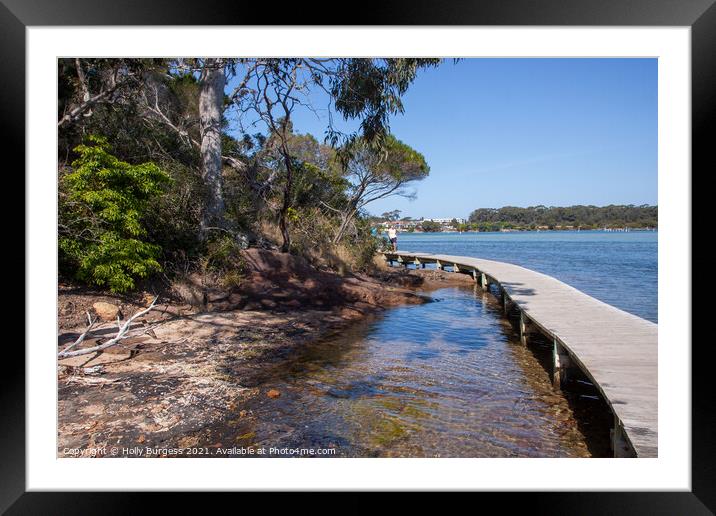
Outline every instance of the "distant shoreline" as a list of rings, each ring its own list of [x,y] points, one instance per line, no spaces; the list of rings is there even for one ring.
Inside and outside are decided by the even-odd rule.
[[[447,231],[406,231],[398,229],[398,232],[402,234],[426,234],[447,233],[452,234],[475,233],[547,233],[552,232],[556,233],[583,232],[622,233],[640,232],[642,233],[653,232],[658,232],[658,228],[618,228],[596,229],[589,228],[581,229],[569,228],[571,229],[507,229],[495,231],[468,230],[462,231],[451,230]]]

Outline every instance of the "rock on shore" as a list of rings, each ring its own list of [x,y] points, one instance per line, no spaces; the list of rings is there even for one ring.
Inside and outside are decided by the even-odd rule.
[[[270,398],[281,396],[262,386],[273,365],[286,359],[299,347],[336,331],[379,310],[408,303],[422,303],[428,299],[417,291],[467,281],[462,275],[383,268],[372,275],[356,274],[343,276],[315,269],[299,257],[251,248],[245,255],[248,268],[243,283],[230,289],[202,288],[201,278],[187,281],[198,294],[187,300],[174,291],[160,297],[155,309],[138,322],[135,336],[99,355],[87,355],[61,360],[58,371],[59,449],[96,447],[109,443],[123,447],[160,445],[195,446],[210,443],[212,425],[235,425],[238,436],[251,425],[251,413],[245,410],[247,400],[262,394]],[[116,310],[127,317],[145,307],[150,294],[143,293],[131,298],[61,286],[59,293],[59,348],[73,342],[85,328],[87,309],[115,318],[96,327],[96,334],[79,347],[92,346],[116,332]]]

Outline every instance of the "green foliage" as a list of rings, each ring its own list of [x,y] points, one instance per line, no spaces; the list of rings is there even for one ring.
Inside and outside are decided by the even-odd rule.
[[[383,164],[383,168],[387,174],[397,182],[404,182],[423,179],[428,176],[430,169],[423,155],[408,145],[394,137],[393,135],[388,135],[383,146],[385,157]]]
[[[162,167],[170,176],[172,180],[168,187],[163,190],[162,194],[151,199],[143,219],[147,232],[147,240],[160,245],[162,249],[162,259],[178,266],[187,259],[192,259],[203,252],[203,247],[198,237],[197,227],[200,223],[204,186],[199,175],[193,169],[176,162],[168,162]]]
[[[630,205],[626,206],[612,205],[602,207],[577,205],[579,206],[555,207],[537,206],[524,208],[507,206],[498,209],[484,208],[474,210],[469,217],[471,227],[484,231],[492,231],[511,228],[530,229],[541,227],[564,229],[581,227],[587,229],[599,229],[605,227],[630,227],[634,228],[645,227],[656,227],[658,223],[658,207],[646,205],[638,206]]]
[[[132,166],[109,153],[109,146],[104,138],[90,135],[87,143],[73,149],[80,157],[72,163],[73,170],[61,177],[60,185],[60,220],[59,237],[60,265],[79,279],[90,284],[109,287],[112,292],[125,292],[135,287],[135,279],[146,277],[153,272],[162,270],[158,260],[161,250],[160,246],[143,240],[147,232],[143,224],[143,217],[149,201],[160,194],[165,186],[170,183],[170,177],[156,165],[150,162]]]
[[[335,217],[325,213],[315,207],[298,209],[298,217],[294,225],[294,237],[292,241],[292,252],[304,256],[315,265],[329,268],[342,272],[364,270],[372,266],[372,260],[383,238],[371,236],[369,220],[362,218],[356,219],[353,230],[340,242],[336,244],[332,240],[338,222]]]
[[[328,127],[324,144],[312,135],[293,133],[290,112],[275,122],[288,131],[280,135],[274,130],[253,134],[244,131],[257,123],[247,117],[265,110],[266,98],[252,96],[255,81],[226,98],[222,120],[222,156],[230,157],[232,166],[224,166],[222,190],[226,209],[221,232],[207,235],[200,230],[208,189],[202,176],[200,105],[201,75],[185,71],[180,64],[200,65],[200,59],[98,59],[71,58],[58,60],[58,120],[66,119],[58,126],[59,194],[59,257],[61,274],[120,292],[132,289],[137,280],[163,268],[169,274],[204,269],[234,285],[243,277],[233,244],[221,238],[227,234],[245,235],[252,244],[273,244],[281,238],[274,227],[279,213],[296,242],[291,249],[323,265],[342,262],[349,269],[363,267],[374,243],[363,229],[363,203],[387,195],[411,195],[402,186],[427,174],[424,157],[389,134],[389,117],[403,111],[401,99],[421,69],[438,64],[439,59],[256,59],[226,60],[226,76],[242,78],[253,64],[279,82],[297,79],[296,99],[320,88],[330,94],[329,111],[357,122],[350,134],[341,134]],[[365,190],[358,192],[356,177],[346,170],[346,158],[337,142],[364,145],[374,166]],[[83,105],[85,97],[112,89],[112,93],[89,107]],[[253,100],[264,104],[258,111],[245,103]],[[236,113],[242,114],[242,123],[235,125]],[[100,133],[104,138],[85,137]]]
[[[329,88],[334,101],[336,110],[347,119],[361,118],[361,135],[367,142],[380,141],[389,133],[389,116],[405,112],[401,98],[415,79],[419,70],[423,68],[437,66],[441,59],[408,58],[370,59],[361,58],[337,59],[336,68],[329,78]],[[330,127],[327,132],[327,139],[336,147],[342,135]],[[348,137],[349,141],[356,136]]]
[[[205,268],[212,271],[222,271],[228,268],[243,268],[244,264],[244,260],[241,251],[241,245],[233,238],[229,235],[224,235],[213,240],[207,244],[207,248]]]
[[[394,210],[386,212],[382,213],[382,218],[389,221],[397,221],[400,217],[401,210]]]
[[[374,258],[379,248],[383,247],[387,247],[387,240],[379,236],[373,236],[370,232],[370,225],[368,221],[364,219],[358,219],[357,224],[357,231],[349,241],[348,245],[351,252],[354,257],[354,268],[362,270],[372,267]]]
[[[244,279],[248,270],[248,266],[242,253],[242,247],[232,235],[223,234],[209,242],[208,242],[205,255],[201,262],[204,271],[216,274],[220,283],[223,287],[228,288],[239,286]]]
[[[442,230],[442,226],[440,223],[427,220],[426,220],[421,223],[421,227],[424,232],[439,232]]]

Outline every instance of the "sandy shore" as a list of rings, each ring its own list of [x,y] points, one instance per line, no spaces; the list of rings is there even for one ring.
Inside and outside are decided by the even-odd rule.
[[[470,276],[428,270],[383,269],[372,275],[339,276],[313,269],[288,257],[258,252],[246,284],[230,292],[205,292],[200,305],[161,297],[154,310],[138,321],[133,330],[134,336],[104,351],[58,361],[58,456],[111,455],[107,450],[118,449],[118,456],[132,456],[135,448],[227,447],[235,444],[213,442],[212,428],[229,426],[238,440],[253,417],[247,403],[256,396],[281,396],[281,392],[262,391],[260,380],[300,346],[340,331],[357,321],[392,306],[426,302],[425,292],[446,286],[472,283]],[[86,312],[98,300],[118,305],[124,318],[143,308],[153,296],[146,293],[124,298],[60,286],[58,311],[59,349],[74,341],[85,328]],[[86,340],[80,347],[90,347],[116,333],[116,322],[107,322],[97,326],[98,337]]]

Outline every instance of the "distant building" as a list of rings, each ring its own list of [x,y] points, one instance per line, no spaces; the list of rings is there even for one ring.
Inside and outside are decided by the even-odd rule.
[[[385,230],[389,227],[394,226],[399,231],[409,231],[413,230],[418,232],[422,231],[421,224],[425,221],[429,221],[440,224],[444,230],[455,230],[456,228],[452,226],[452,221],[455,220],[458,224],[462,224],[466,223],[466,219],[462,218],[458,218],[435,218],[431,219],[427,218],[401,220],[393,221],[385,221],[380,223],[381,228]]]
[[[442,224],[448,224],[452,223],[453,220],[457,221],[458,224],[464,224],[467,220],[463,218],[451,217],[453,218],[438,218],[424,219],[434,222]]]
[[[380,226],[385,229],[392,226],[396,227],[399,231],[403,231],[408,230],[414,228],[422,222],[418,220],[409,219],[411,220],[402,220],[386,222],[381,222]]]

